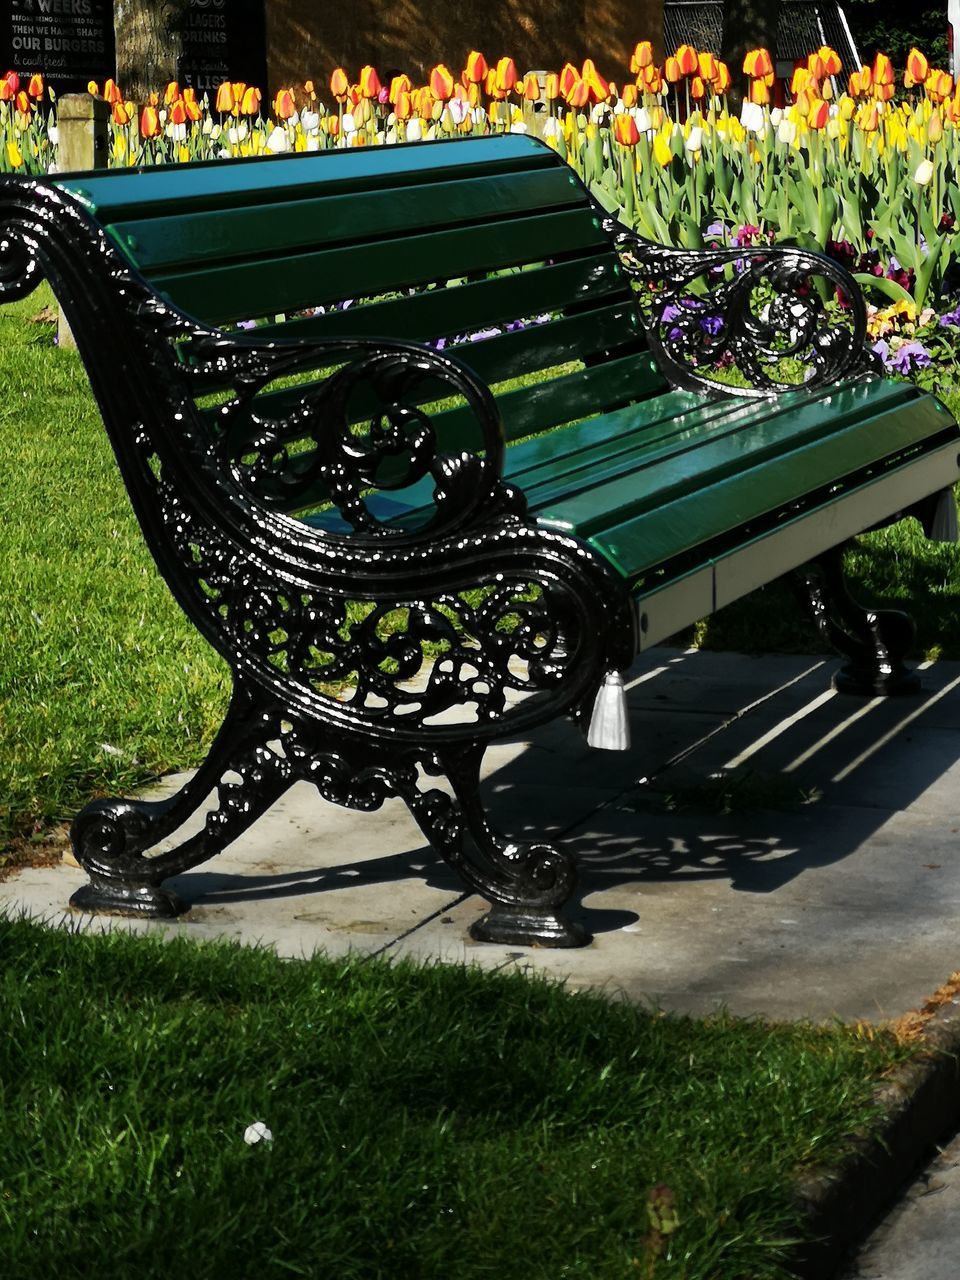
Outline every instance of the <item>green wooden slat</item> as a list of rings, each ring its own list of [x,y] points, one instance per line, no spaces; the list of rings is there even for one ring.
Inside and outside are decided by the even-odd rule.
[[[538,512],[541,518],[585,537],[619,522],[634,520],[647,511],[690,492],[698,492],[771,458],[790,455],[790,467],[799,493],[808,487],[803,470],[806,459],[816,457],[817,449],[802,450],[804,445],[816,444],[873,414],[904,402],[912,389],[902,384],[877,382],[869,387],[849,386],[829,389],[813,397],[807,392],[790,393],[758,408],[746,401],[740,410],[743,429],[662,459],[655,457],[647,462],[641,453],[634,471],[576,496],[561,495],[555,505],[545,504]]]
[[[910,457],[919,456],[927,440],[939,444],[953,419],[930,397],[868,416],[817,442],[816,447],[770,457],[698,490],[668,495],[645,511],[617,523],[612,521],[586,539],[626,577],[634,578],[696,548],[708,559],[711,542],[772,512],[789,509],[791,504],[811,493],[875,466],[882,466],[884,460],[913,447]]]
[[[509,380],[635,343],[643,334],[634,304],[630,300],[602,307],[584,316],[569,317],[505,333],[479,341],[451,345],[444,351],[463,362],[484,382],[490,384]],[[312,383],[300,385],[261,395],[256,400],[257,413],[269,417],[283,417],[310,391]],[[417,399],[421,404],[450,395],[449,386],[442,381],[425,381],[418,390]],[[376,401],[358,394],[353,406],[353,420],[360,421],[376,408]],[[448,414],[439,414],[436,419],[437,423],[449,422]],[[245,429],[241,428],[237,438],[242,438]]]
[[[168,210],[177,215],[204,209],[232,209],[244,204],[273,202],[282,197],[296,199],[313,193],[318,185],[329,191],[367,191],[404,181],[419,183],[445,177],[452,179],[468,168],[472,175],[520,172],[534,168],[559,168],[565,164],[547,145],[519,134],[491,138],[459,139],[287,155],[160,166],[59,175],[52,181],[79,196],[105,225],[150,207],[154,213]]]
[[[153,278],[154,287],[181,308],[207,322],[218,323],[321,304],[351,296],[371,296],[440,279],[460,277],[478,271],[494,270],[607,245],[597,218],[585,211],[578,210],[517,219],[470,229],[400,237],[370,245],[298,254],[254,263],[175,274],[160,274]]]
[[[571,170],[547,169],[396,187],[337,196],[323,191],[313,197],[262,204],[253,207],[154,217],[150,205],[143,208],[139,217],[107,226],[108,233],[139,270],[149,277],[164,268],[232,260],[247,260],[303,248],[315,248],[335,244],[371,243],[398,233],[464,226],[523,213],[586,205],[586,193]]]

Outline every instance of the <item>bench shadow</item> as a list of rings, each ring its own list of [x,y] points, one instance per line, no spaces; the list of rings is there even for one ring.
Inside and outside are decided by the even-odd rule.
[[[626,754],[589,751],[574,725],[562,721],[539,730],[484,782],[484,797],[494,821],[512,838],[554,838],[576,858],[580,875],[578,899],[570,908],[595,934],[617,930],[638,919],[637,913],[585,902],[610,889],[670,882],[727,881],[734,892],[770,894],[812,869],[844,861],[896,814],[914,806],[960,761],[960,665],[940,664],[923,673],[924,690],[915,698],[863,700],[830,693],[832,662],[813,658],[751,659],[736,655],[657,650],[635,669],[628,699],[636,750]],[[388,884],[417,878],[454,898],[465,896],[462,881],[427,845],[358,860],[334,858],[330,865],[265,873],[218,871],[216,862],[173,880],[170,886],[192,903],[218,904],[301,896],[370,883]],[[947,799],[939,793],[919,806],[948,818]]]

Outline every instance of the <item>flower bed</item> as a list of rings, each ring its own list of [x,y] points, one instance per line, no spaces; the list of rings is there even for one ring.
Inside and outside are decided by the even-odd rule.
[[[122,166],[396,143],[425,138],[531,130],[564,155],[609,210],[652,240],[695,248],[711,243],[743,243],[766,237],[828,252],[853,270],[872,303],[871,332],[889,369],[933,379],[945,361],[956,364],[956,304],[960,169],[960,87],[913,49],[900,84],[884,54],[851,76],[844,93],[837,82],[841,60],[824,46],[795,68],[789,87],[777,85],[768,51],[755,50],[745,59],[746,99],[739,115],[728,110],[729,69],[710,53],[683,46],[659,67],[648,41],[633,50],[625,85],[606,80],[590,59],[556,73],[520,75],[509,56],[490,66],[481,53],[471,53],[459,77],[440,63],[421,87],[402,74],[384,85],[374,67],[363,67],[354,83],[341,67],[330,76],[326,102],[310,80],[300,89],[284,88],[266,105],[257,87],[224,82],[211,102],[173,83],[142,106],[129,102],[112,80],[101,87],[112,109],[110,164]],[[12,71],[0,81],[0,169],[41,174],[56,165],[56,103],[36,75],[24,86]]]

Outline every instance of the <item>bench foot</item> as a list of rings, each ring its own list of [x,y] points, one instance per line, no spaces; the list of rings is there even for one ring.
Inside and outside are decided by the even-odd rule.
[[[837,547],[819,557],[801,571],[814,620],[821,635],[850,661],[834,676],[833,685],[838,692],[864,697],[913,695],[921,690],[921,680],[903,663],[915,639],[915,625],[907,613],[896,610],[874,610],[863,607],[849,595],[842,565],[843,547]]]
[[[520,906],[495,903],[482,918],[470,926],[469,932],[474,941],[500,944],[559,948],[584,946],[592,942],[592,936],[579,924],[565,919],[556,912],[531,910]]]
[[[70,898],[70,907],[79,911],[98,914],[111,914],[150,919],[175,919],[189,909],[189,905],[173,892],[154,885],[144,885],[127,887],[117,884],[98,884],[91,881],[80,888]]]

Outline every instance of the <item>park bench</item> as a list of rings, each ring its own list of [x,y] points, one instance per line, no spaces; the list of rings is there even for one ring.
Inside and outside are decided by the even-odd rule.
[[[911,384],[882,379],[865,347],[865,310],[855,284],[831,261],[795,248],[668,249],[638,239],[610,217],[548,146],[514,135],[0,182],[0,300],[20,297],[46,275],[69,318],[143,533],[177,601],[233,670],[232,705],[203,767],[169,800],[109,799],[91,802],[72,824],[75,853],[90,879],[72,900],[80,908],[168,916],[183,908],[163,882],[219,852],[298,779],[313,782],[324,799],[365,811],[402,796],[431,844],[490,905],[472,935],[510,944],[578,945],[588,936],[561,912],[576,876],[562,848],[506,840],[487,819],[477,785],[486,745],[566,714],[578,715],[594,746],[626,747],[621,677],[639,652],[774,578],[798,569],[822,631],[848,656],[839,687],[871,694],[908,691],[909,619],[857,606],[844,591],[839,553],[853,534],[913,512],[930,532],[954,521],[960,430],[940,403]],[[170,838],[197,813],[201,828],[170,848]],[[840,288],[847,308],[828,315],[822,301]]]

